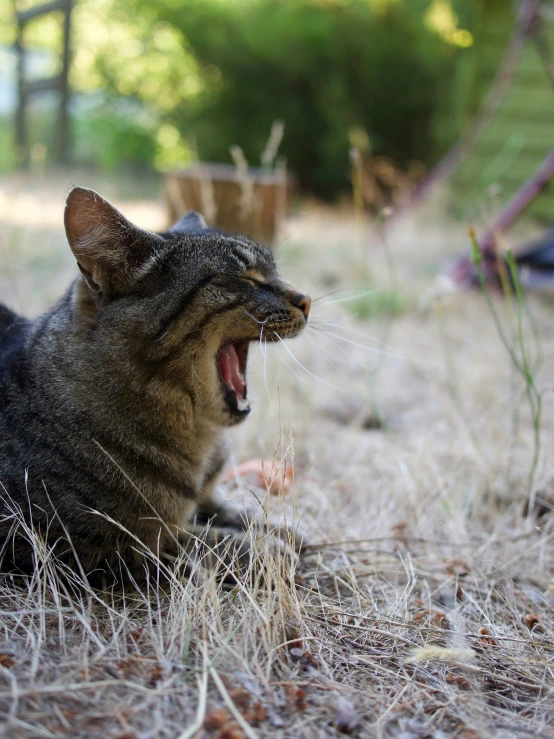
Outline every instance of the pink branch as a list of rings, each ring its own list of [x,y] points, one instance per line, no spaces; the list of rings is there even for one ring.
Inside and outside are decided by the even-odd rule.
[[[504,233],[523,212],[545,187],[554,174],[554,149],[552,149],[537,171],[510,200],[495,219],[488,231],[477,241],[483,253],[494,252],[495,236],[500,233]]]
[[[405,210],[418,204],[438,185],[448,180],[470,153],[495,116],[510,87],[526,39],[534,31],[539,20],[537,14],[541,0],[523,0],[515,27],[495,77],[477,115],[459,140],[431,170],[424,179],[407,194],[404,202],[399,204],[394,212],[401,216]]]
[[[544,188],[554,175],[554,149],[552,149],[534,174],[510,200],[495,219],[487,231],[477,240],[484,257],[483,269],[487,278],[497,277],[496,237],[506,231],[517,219]],[[456,261],[450,271],[451,278],[459,285],[470,285],[475,283],[476,273],[473,264],[468,256],[463,256]]]

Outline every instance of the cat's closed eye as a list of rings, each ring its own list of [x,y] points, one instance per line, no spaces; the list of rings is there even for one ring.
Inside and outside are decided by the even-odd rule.
[[[253,269],[249,269],[242,275],[242,279],[243,279],[253,285],[259,287],[263,286],[267,286],[266,280],[257,270]]]
[[[271,290],[270,286],[263,282],[247,277],[243,277],[242,280],[259,289],[262,289]]]

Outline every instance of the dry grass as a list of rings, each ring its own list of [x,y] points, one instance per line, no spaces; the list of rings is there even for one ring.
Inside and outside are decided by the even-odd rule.
[[[314,302],[314,330],[287,346],[310,374],[306,374],[281,345],[258,353],[250,382],[256,401],[251,418],[232,438],[233,465],[256,455],[294,461],[295,491],[285,499],[287,516],[299,515],[310,542],[293,575],[292,560],[275,561],[260,547],[267,575],[263,582],[252,577],[224,591],[207,572],[174,584],[169,593],[150,591],[103,598],[87,590],[69,597],[49,560],[25,590],[4,582],[0,598],[0,704],[4,734],[10,737],[262,737],[327,737],[347,733],[362,737],[517,737],[554,735],[552,514],[533,521],[521,515],[533,453],[533,431],[522,382],[512,368],[480,294],[441,294],[430,276],[437,261],[468,246],[463,229],[433,225],[432,219],[397,227],[389,238],[405,312],[392,318],[370,307],[368,321],[350,321],[347,302],[333,303],[359,291],[363,235],[352,217],[312,208],[289,223],[289,234],[278,247],[284,272],[318,296],[355,282],[353,289]],[[27,196],[22,189],[3,183],[0,200],[2,296],[29,313],[42,307],[73,268],[60,228],[64,188]],[[541,454],[535,484],[541,498],[552,497],[554,419],[549,385],[554,361],[554,337],[549,307],[533,299],[531,304],[545,361],[535,379],[545,389]],[[374,284],[389,289],[389,276],[381,250],[370,251],[369,266]],[[160,226],[161,211],[152,205],[126,208],[143,226]],[[227,483],[223,494],[238,500],[265,496]],[[364,350],[349,341],[376,347],[386,335],[386,353]],[[283,500],[265,497],[266,507],[281,511]],[[44,244],[37,207],[49,221]],[[510,312],[499,303],[502,318],[510,324]]]

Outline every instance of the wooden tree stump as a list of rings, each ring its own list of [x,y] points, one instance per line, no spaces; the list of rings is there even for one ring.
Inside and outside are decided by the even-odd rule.
[[[169,223],[173,223],[186,212],[193,210],[202,214],[209,226],[231,233],[240,233],[268,246],[272,244],[277,231],[288,211],[293,189],[293,181],[284,169],[256,168],[241,169],[231,165],[211,163],[195,163],[185,168],[168,173],[166,177],[166,193]]]

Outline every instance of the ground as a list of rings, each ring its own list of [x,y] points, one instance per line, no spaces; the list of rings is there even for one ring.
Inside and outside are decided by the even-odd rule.
[[[169,593],[145,592],[110,598],[88,591],[70,599],[49,568],[25,591],[5,582],[0,597],[0,707],[5,737],[219,737],[332,737],[344,733],[362,737],[554,737],[552,520],[554,332],[548,300],[532,296],[522,309],[522,338],[543,403],[541,420],[531,413],[523,381],[500,338],[485,299],[478,291],[456,293],[436,275],[450,257],[469,248],[464,226],[449,224],[438,206],[390,226],[385,239],[348,211],[306,204],[289,221],[275,248],[284,274],[314,297],[311,329],[287,345],[258,350],[251,371],[252,414],[245,425],[231,434],[229,470],[251,457],[283,460],[294,469],[294,484],[287,496],[266,496],[255,479],[226,481],[220,493],[236,500],[258,498],[273,516],[281,511],[305,533],[307,545],[297,564],[291,556],[275,562],[259,543],[266,577],[246,579],[231,589],[223,589],[206,571],[174,584]],[[156,181],[121,188],[83,171],[41,181],[3,180],[0,184],[0,298],[30,316],[48,306],[76,271],[62,229],[63,199],[71,183],[97,187],[142,227],[164,227],[163,203],[153,198]],[[518,359],[521,349],[515,303],[493,296],[492,304]],[[533,517],[523,509],[531,492]],[[538,438],[541,454],[533,465]]]

